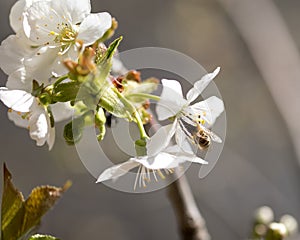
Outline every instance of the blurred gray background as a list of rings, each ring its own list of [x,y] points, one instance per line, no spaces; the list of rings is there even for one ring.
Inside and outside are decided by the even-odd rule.
[[[261,26],[245,19],[241,11],[240,20],[229,15],[240,9],[235,9],[236,5],[225,5],[233,1],[213,0],[154,0],[150,1],[140,0],[92,0],[93,12],[107,11],[117,18],[119,25],[116,36],[123,35],[124,39],[121,45],[121,50],[147,46],[166,47],[185,53],[195,59],[209,71],[213,70],[216,66],[221,66],[222,70],[216,81],[226,106],[228,127],[225,148],[214,170],[203,180],[198,179],[199,167],[195,165],[188,170],[187,174],[198,205],[206,220],[213,239],[246,239],[250,233],[253,210],[262,205],[269,205],[274,209],[277,218],[286,213],[292,214],[300,221],[300,174],[297,156],[297,144],[290,127],[277,103],[290,97],[287,92],[276,96],[272,90],[272,81],[267,83],[261,67],[264,62],[253,56],[252,48],[247,40],[261,36],[254,34],[241,34],[241,29],[255,30]],[[121,193],[110,189],[100,184],[94,184],[95,180],[84,168],[74,148],[65,144],[61,132],[63,124],[58,125],[56,143],[52,152],[48,152],[47,147],[38,148],[29,137],[26,129],[17,128],[7,118],[7,110],[1,103],[0,110],[0,136],[1,163],[5,161],[13,174],[15,184],[26,196],[34,186],[44,184],[62,185],[68,179],[73,180],[73,185],[52,211],[47,214],[42,224],[40,232],[52,234],[62,239],[132,239],[179,239],[175,217],[164,190],[141,195]],[[256,4],[259,12],[261,2],[268,2],[277,8],[296,47],[297,55],[300,44],[300,13],[300,0],[272,1],[248,1]],[[12,33],[8,21],[9,11],[15,0],[0,1],[1,41]],[[290,105],[286,106],[287,111],[298,108],[300,103],[291,100]],[[268,35],[278,26],[271,23],[263,31]],[[282,78],[282,85],[289,85],[291,80],[299,82],[299,79],[292,79]],[[5,84],[6,76],[1,72],[1,87]],[[285,54],[278,56],[275,51],[273,58],[285,58]],[[287,61],[285,70],[294,63]],[[255,10],[251,17],[256,18]],[[241,4],[247,0],[236,1]],[[245,24],[237,27],[236,23]],[[267,15],[264,24],[268,23]],[[269,46],[274,46],[271,40]]]

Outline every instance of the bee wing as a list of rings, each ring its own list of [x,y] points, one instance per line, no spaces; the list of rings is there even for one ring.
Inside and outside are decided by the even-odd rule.
[[[212,140],[213,141],[218,143],[222,143],[222,139],[216,134],[210,130],[202,126],[201,127],[202,129],[208,133]]]

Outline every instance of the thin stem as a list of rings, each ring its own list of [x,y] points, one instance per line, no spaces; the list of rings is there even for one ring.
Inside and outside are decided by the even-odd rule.
[[[132,115],[136,121],[138,127],[140,132],[140,138],[143,139],[147,139],[149,138],[145,130],[143,123],[139,114],[136,109],[131,102],[126,99],[118,90],[118,89],[113,88],[113,90],[118,96],[120,100],[125,106],[129,111],[130,112],[132,112]]]
[[[134,93],[126,95],[127,98],[135,97],[139,97],[147,99],[151,99],[156,101],[160,101],[160,97],[155,95],[143,93]]]

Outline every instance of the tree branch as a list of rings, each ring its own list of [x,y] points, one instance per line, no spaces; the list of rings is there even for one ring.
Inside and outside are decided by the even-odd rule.
[[[210,236],[206,227],[206,223],[199,210],[194,199],[190,186],[185,175],[183,175],[172,183],[168,188],[168,196],[171,203],[175,211],[183,240],[209,240]],[[174,173],[174,177],[177,178],[179,169]]]
[[[198,208],[194,198],[190,187],[186,177],[183,173],[181,177],[179,177],[180,169],[176,169],[173,175],[175,181],[169,185],[167,189],[168,197],[175,212],[180,230],[181,234],[183,240],[209,240],[211,239],[207,229],[205,221],[200,212]],[[157,131],[158,124],[152,119],[150,123],[145,126],[148,133],[150,129]]]

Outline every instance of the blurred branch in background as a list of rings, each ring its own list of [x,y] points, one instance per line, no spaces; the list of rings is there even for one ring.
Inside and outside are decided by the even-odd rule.
[[[185,174],[180,174],[180,169],[177,169],[173,174],[173,178],[177,179],[169,185],[167,189],[168,198],[173,208],[176,215],[178,226],[183,240],[210,240],[211,238],[206,227],[206,222],[199,210],[196,203],[190,186]],[[160,128],[158,128],[159,124],[153,118],[145,127],[147,132],[149,133],[150,129],[155,132]]]
[[[292,139],[299,163],[300,165],[300,129],[299,125],[300,119],[300,108],[296,105],[300,103],[300,56],[296,45],[290,34],[284,21],[280,13],[274,3],[270,0],[256,0],[252,1],[242,0],[218,0],[220,4],[224,7],[241,34],[243,39],[247,45],[252,56],[256,64],[267,84],[275,102],[286,123]]]
[[[178,179],[172,183],[168,188],[168,196],[177,216],[178,224],[180,227],[182,239],[187,240],[211,240],[210,236],[207,230],[205,221],[197,207],[196,203],[185,175],[183,175],[179,178],[176,177],[177,173],[176,171],[173,176]]]

